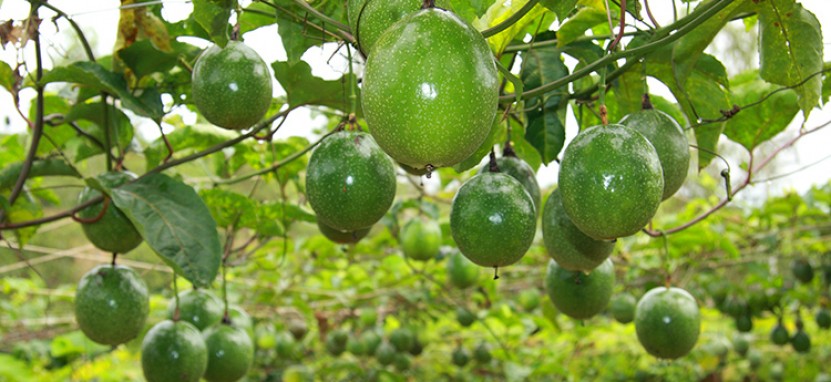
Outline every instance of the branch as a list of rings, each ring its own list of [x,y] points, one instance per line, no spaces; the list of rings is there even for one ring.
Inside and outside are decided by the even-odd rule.
[[[307,1],[303,0],[293,0],[295,4],[312,14],[319,19],[324,22],[330,24],[340,30],[344,32],[351,33],[350,27],[340,22],[329,17],[310,5]]]
[[[509,17],[498,24],[490,28],[484,30],[480,33],[486,38],[495,35],[509,28],[521,19],[537,4],[539,0],[529,0],[526,4],[515,13]]]
[[[644,229],[643,232],[652,237],[658,237],[671,234],[685,230],[704,220],[708,217],[728,204],[733,197],[749,185],[752,184],[752,176],[770,163],[781,151],[794,145],[802,138],[808,135],[831,125],[831,121],[829,121],[810,130],[801,130],[797,136],[791,139],[775,150],[759,164],[754,167],[751,160],[748,170],[748,174],[743,182],[733,190],[732,194],[728,195],[717,204],[708,210],[689,221],[679,226],[665,230]]]
[[[77,34],[87,56],[89,60],[95,62],[96,60],[93,53],[90,45],[87,39],[82,31],[80,27],[71,17],[61,10],[47,2],[43,1],[37,1],[37,5],[43,6],[57,13],[61,17],[65,18],[70,24]]]
[[[536,88],[524,91],[522,95],[523,99],[539,96],[567,85],[572,82],[582,78],[601,67],[625,57],[628,62],[638,60],[647,54],[661,47],[676,41],[722,10],[730,4],[733,0],[716,0],[705,4],[698,8],[694,12],[672,24],[655,32],[655,40],[642,46],[606,55],[602,58],[587,65],[569,75]],[[512,102],[516,98],[514,94],[500,96],[500,101],[504,103]],[[673,29],[677,29],[675,33],[669,34]]]

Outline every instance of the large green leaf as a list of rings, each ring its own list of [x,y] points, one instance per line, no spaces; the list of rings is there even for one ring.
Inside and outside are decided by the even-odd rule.
[[[569,14],[573,11],[578,0],[541,0],[540,3],[547,8],[554,12],[557,16],[561,23],[567,18]]]
[[[573,16],[564,22],[557,32],[557,42],[559,47],[562,47],[582,36],[589,30],[595,26],[607,22],[607,16],[605,11],[591,7],[583,7]]]
[[[228,41],[228,34],[230,30],[229,20],[231,13],[231,7],[221,2],[210,0],[193,0],[193,14],[196,21],[210,36],[212,41],[218,45],[224,47]]]
[[[760,17],[760,73],[762,78],[769,82],[785,86],[792,86],[805,82],[795,89],[798,95],[800,107],[807,118],[813,108],[817,106],[821,95],[821,78],[815,74],[823,69],[823,43],[820,25],[815,15],[793,0],[768,0],[757,4]]]
[[[525,138],[539,153],[543,163],[547,164],[556,159],[564,144],[565,138],[565,124],[560,111],[564,109],[567,89],[565,87],[539,97],[535,97],[527,100],[527,106],[530,110],[526,112],[528,123],[525,133]],[[568,69],[562,61],[560,50],[555,47],[547,47],[527,51],[523,56],[523,69],[521,75],[525,88],[531,89],[553,81],[568,75]]]
[[[159,121],[163,115],[162,105],[160,99],[143,99],[131,93],[126,84],[124,77],[106,69],[99,63],[87,61],[81,61],[66,66],[58,67],[45,74],[41,80],[42,85],[57,82],[65,82],[74,83],[92,88],[98,91],[104,91],[117,97],[121,100],[124,107],[140,115]]]
[[[326,106],[346,112],[350,111],[349,89],[350,83],[354,83],[356,77],[347,74],[336,80],[325,80],[313,75],[309,64],[304,61],[300,60],[295,62],[287,62],[277,61],[272,64],[276,78],[286,91],[288,101],[291,106],[312,105]],[[356,94],[360,97],[360,90],[355,88]]]
[[[44,159],[37,159],[33,161],[28,176],[29,179],[38,177],[49,176],[67,176],[80,178],[81,176],[74,167],[69,166],[66,161],[60,158],[48,158]],[[12,188],[20,174],[24,162],[17,162],[9,165],[0,170],[0,190]]]
[[[148,40],[139,40],[131,45],[116,52],[116,54],[139,79],[150,74],[160,72],[165,72],[171,69],[177,64],[178,58],[177,54],[162,51],[157,48]]]
[[[540,18],[547,10],[542,5],[537,4],[520,19],[504,30],[488,38],[488,42],[496,55],[500,56],[505,49],[527,26]],[[516,13],[527,4],[529,0],[507,2],[497,1],[493,3],[482,17],[475,20],[473,24],[477,29],[482,30],[498,25]],[[547,30],[547,24],[542,30]]]
[[[257,228],[256,202],[243,195],[232,191],[216,188],[199,191],[199,195],[207,206],[216,222],[219,227],[228,228],[234,226],[237,228]]]
[[[761,104],[743,110],[728,120],[724,133],[728,138],[740,144],[750,152],[761,143],[770,139],[787,128],[787,127],[799,110],[798,97],[792,89],[775,92]],[[731,89],[731,98],[736,104],[747,105],[758,101],[778,88],[760,79],[757,71],[744,74],[736,79]]]
[[[193,188],[164,174],[151,174],[136,181],[108,191],[114,204],[129,218],[149,246],[170,266],[197,287],[207,287],[214,280],[218,272],[222,256],[216,224],[208,208]]]

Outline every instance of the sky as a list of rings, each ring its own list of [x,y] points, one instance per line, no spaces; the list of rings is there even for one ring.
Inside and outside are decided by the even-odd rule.
[[[799,142],[794,149],[787,150],[780,154],[775,164],[775,174],[760,174],[760,178],[791,172],[814,163],[818,164],[787,177],[754,185],[742,195],[748,201],[764,199],[791,189],[803,192],[815,184],[826,184],[831,176],[828,144],[831,140],[831,126]],[[97,56],[110,54],[115,41],[120,2],[116,0],[50,0],[51,4],[65,11],[89,34],[95,43],[94,50]],[[312,48],[302,58],[311,64],[314,75],[327,79],[338,79],[347,69],[346,52],[337,52],[335,43]],[[58,23],[60,33],[51,22],[44,22],[41,31],[45,47],[45,67],[51,67],[53,62],[65,62],[68,49],[77,45],[65,19]],[[269,26],[243,35],[244,41],[261,55],[267,63],[287,58],[277,33],[277,26]],[[328,120],[303,107],[293,113],[275,137],[279,138],[298,135],[313,138],[312,127],[324,127]],[[831,0],[802,0],[804,7],[817,15],[822,25],[825,50],[825,61],[831,61],[831,18],[822,16],[831,14]],[[806,122],[799,114],[788,129],[774,141],[782,141],[794,136],[802,125],[810,128],[831,120],[831,106],[820,110],[814,110]],[[0,133],[25,130],[25,123],[13,110],[11,95],[0,90],[0,120],[10,119],[10,126],[0,126]],[[30,3],[22,0],[0,0],[0,20],[26,18]],[[165,0],[163,15],[168,21],[177,21],[187,16],[193,8],[186,0]],[[665,26],[672,18],[672,7],[666,2],[652,2],[652,10],[659,22]],[[557,170],[555,162],[549,168],[543,167],[538,173],[538,179],[543,187],[556,183]],[[139,130],[145,139],[152,140],[158,136],[158,130],[152,122],[137,120]],[[718,40],[708,49],[731,68],[731,57],[720,50],[723,45]],[[11,64],[17,61],[17,52],[13,49],[0,50],[0,59]],[[567,143],[577,134],[577,123],[571,116],[566,123]],[[668,97],[668,91],[656,82],[650,82],[650,91]],[[24,110],[28,110],[28,104],[34,96],[34,90],[20,95]],[[196,118],[192,112],[177,110],[187,123],[193,123]],[[735,152],[742,151],[733,144],[722,138],[722,147]],[[34,62],[32,49],[23,54],[27,62]],[[725,165],[718,163],[711,165],[710,171],[716,173]],[[274,96],[286,94],[276,81]],[[191,39],[187,41],[206,47],[207,42]],[[735,169],[739,168],[741,157],[730,165]],[[430,189],[436,186],[435,179],[427,184]],[[248,1],[240,0],[243,5]]]

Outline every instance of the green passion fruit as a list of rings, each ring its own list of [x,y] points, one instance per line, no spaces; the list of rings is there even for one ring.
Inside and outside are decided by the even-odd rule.
[[[433,220],[427,220],[420,218],[415,218],[407,222],[401,230],[399,238],[402,250],[405,256],[414,260],[422,261],[426,261],[436,257],[439,252],[442,239],[441,228],[437,222]]]
[[[347,0],[347,16],[350,28],[358,43],[359,49],[368,57],[376,42],[387,29],[397,21],[421,9],[423,0]],[[438,0],[435,5],[445,9],[449,7],[449,2]]]
[[[360,132],[341,131],[333,134],[325,139],[315,150],[308,163],[306,178],[306,189],[310,205],[322,223],[332,228],[342,231],[356,231],[372,226],[385,214],[392,204],[396,190],[396,179],[393,164],[387,156],[377,145],[371,135]]]
[[[667,199],[677,192],[683,184],[687,176],[690,158],[688,139],[678,123],[669,115],[661,111],[653,109],[646,109],[627,115],[619,123],[627,126],[640,133],[650,142],[655,149],[661,164],[664,179],[663,200]]]
[[[454,252],[448,257],[447,264],[447,270],[448,278],[453,286],[459,289],[466,289],[476,284],[479,278],[480,268],[475,264],[469,260],[459,252]]]
[[[223,323],[219,323],[210,327],[202,333],[208,350],[208,364],[204,376],[205,380],[212,382],[236,382],[245,376],[253,363],[254,353],[254,344],[245,329]]]
[[[212,291],[204,289],[193,289],[179,293],[179,318],[192,324],[199,330],[203,330],[215,324],[220,322],[223,316],[223,308],[222,301]],[[176,306],[176,300],[174,299],[168,303],[168,318],[174,318]]]
[[[472,262],[485,267],[500,267],[512,264],[520,260],[532,243],[536,228],[536,213],[530,196],[517,180],[505,174],[487,172],[474,176],[461,187],[452,202],[450,220],[451,233],[460,251]]]
[[[581,271],[569,271],[559,266],[554,260],[550,260],[548,266],[545,278],[545,286],[548,296],[555,307],[567,316],[577,319],[586,319],[592,317],[606,308],[612,295],[615,281],[614,267],[612,261],[608,259],[588,274]]]
[[[156,325],[146,334],[141,346],[141,361],[143,373],[147,382],[197,382],[204,375],[208,362],[207,346],[199,330],[189,322],[165,320]]]
[[[587,235],[599,240],[609,240],[634,234],[643,228],[655,214],[662,199],[664,184],[661,165],[655,149],[643,135],[623,125],[593,126],[578,134],[565,150],[559,174],[559,182],[563,206],[574,224]]]
[[[610,310],[614,319],[620,323],[627,324],[633,321],[634,319],[637,300],[631,293],[622,293],[614,296],[610,303]]]
[[[137,273],[128,267],[119,265],[102,265],[92,269],[82,277],[76,291],[75,300],[75,318],[81,330],[88,338],[97,343],[114,346],[124,343],[138,336],[143,329],[149,310],[149,300],[147,286]]]
[[[371,229],[371,226],[353,231],[342,231],[331,227],[319,221],[317,222],[319,230],[326,238],[335,243],[342,244],[352,244],[356,243],[366,236]]]
[[[92,244],[103,251],[124,254],[136,248],[144,240],[127,216],[108,199],[103,202],[97,203],[81,210],[77,213],[77,217],[84,221],[95,221],[88,223],[82,223],[82,228],[85,235]],[[111,188],[118,187],[137,178],[134,174],[127,172],[109,172],[96,177],[105,186]],[[101,196],[100,192],[90,187],[85,187],[78,196],[78,203],[82,204]],[[106,209],[101,216],[101,210]]]
[[[598,240],[591,238],[574,225],[562,205],[562,199],[559,189],[555,189],[548,198],[543,209],[542,223],[543,241],[548,254],[553,259],[562,267],[568,270],[590,271],[605,261],[611,254],[615,246],[615,241]]]
[[[541,202],[541,193],[534,169],[527,163],[518,157],[508,155],[496,159],[496,164],[500,172],[504,173],[518,180],[530,195],[534,203],[536,212],[540,210]],[[480,169],[480,173],[488,172],[490,166],[487,164]]]
[[[376,43],[367,61],[363,79],[362,106],[369,129],[379,146],[396,161],[415,169],[436,168],[454,165],[469,157],[484,141],[490,132],[496,113],[498,98],[498,75],[491,50],[480,33],[451,12],[434,8],[417,11],[393,24]]]
[[[638,303],[635,314],[635,325],[638,339],[647,352],[656,357],[664,359],[676,359],[685,355],[690,352],[698,340],[700,329],[700,313],[696,300],[686,291],[679,288],[656,287],[647,292]]]
[[[250,127],[261,120],[269,108],[272,98],[272,79],[267,65],[255,51],[241,42],[231,40],[225,47],[211,46],[200,55],[193,68],[192,79],[192,95],[194,103],[199,111],[211,124],[228,129],[239,130]]]

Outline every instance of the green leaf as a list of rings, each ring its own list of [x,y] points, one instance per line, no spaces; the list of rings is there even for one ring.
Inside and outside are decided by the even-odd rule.
[[[237,228],[257,228],[257,218],[255,202],[241,194],[226,190],[215,188],[200,191],[199,195],[208,207],[218,227],[229,228],[233,226]]]
[[[798,97],[792,89],[775,92],[761,104],[741,111],[727,121],[724,133],[728,138],[740,144],[750,151],[763,142],[767,141],[786,129],[799,110]],[[764,81],[759,77],[758,72],[754,71],[740,76],[732,87],[731,98],[736,104],[745,105],[757,102],[770,93],[779,88]]]
[[[131,221],[149,246],[170,266],[197,287],[207,287],[216,278],[221,260],[221,250],[216,224],[208,208],[193,188],[164,174],[151,174],[131,183],[112,189],[109,193],[113,202]]]
[[[32,164],[28,177],[28,179],[47,176],[67,176],[81,178],[82,176],[72,167],[66,163],[63,159],[55,158],[48,158],[46,159],[36,159]],[[0,171],[0,189],[9,189],[15,184],[22,168],[23,162],[21,161],[7,166]]]
[[[124,107],[140,115],[159,121],[163,115],[161,101],[150,103],[133,95],[128,88],[122,75],[107,70],[98,63],[87,61],[81,61],[66,66],[58,67],[45,74],[41,81],[42,85],[57,82],[64,82],[75,83],[117,96],[121,100]]]
[[[760,72],[762,79],[775,84],[786,86],[794,86],[803,82],[803,84],[795,89],[799,97],[799,104],[806,118],[819,101],[822,87],[820,76],[813,75],[823,69],[823,40],[819,22],[814,14],[807,10],[800,4],[795,3],[791,0],[770,0],[757,3],[760,16]]]
[[[64,119],[66,123],[78,122],[82,120],[90,122],[92,124],[78,124],[81,129],[98,140],[102,145],[106,140],[104,129],[104,104],[97,102],[95,103],[85,103],[77,104],[69,110]],[[129,119],[121,110],[108,105],[107,115],[109,122],[110,134],[113,147],[117,145],[123,149],[129,146],[134,136],[133,126]],[[100,145],[92,142],[88,137],[78,136],[67,141],[66,146],[76,162],[105,152]],[[59,128],[71,131],[69,126],[64,125]]]
[[[312,105],[326,106],[349,113],[350,106],[349,93],[349,85],[354,79],[354,75],[346,75],[336,80],[324,80],[313,75],[309,64],[301,60],[293,63],[278,61],[272,64],[276,78],[286,91],[288,101],[291,106]],[[356,89],[359,98],[361,92]]]
[[[568,90],[564,87],[540,97],[535,97],[527,100],[526,107],[530,109],[526,114],[528,124],[525,133],[525,138],[539,153],[543,163],[547,164],[555,160],[563,147],[565,139],[565,124],[559,111],[564,109],[563,101]],[[554,47],[546,47],[539,49],[532,49],[523,55],[523,69],[521,75],[525,87],[529,89],[537,87],[568,75],[568,69],[562,61],[560,50]]]
[[[78,135],[67,125],[53,126],[46,125],[44,128],[44,134],[49,138],[41,140],[37,149],[37,155],[48,155],[65,146],[66,142],[72,139]],[[71,106],[68,100],[64,97],[57,95],[45,95],[43,100],[44,102],[44,115],[57,114],[65,115],[69,111]],[[32,101],[29,112],[29,117],[32,122],[36,119],[37,109],[37,103]]]
[[[576,14],[567,20],[560,27],[557,32],[557,41],[559,48],[567,45],[580,37],[584,36],[586,31],[597,25],[607,23],[607,16],[605,11],[591,7],[583,7]]]
[[[544,6],[537,4],[520,19],[503,31],[487,38],[489,44],[497,57],[501,55],[504,50],[525,28],[543,15],[546,11]],[[482,30],[496,26],[513,15],[527,4],[529,0],[515,1],[508,2],[497,1],[492,4],[481,18],[474,20],[473,26],[480,30]],[[549,26],[544,26],[544,31]]]
[[[239,17],[240,25],[240,35],[275,23],[278,15],[277,10],[261,2],[254,2],[246,8],[245,7]]]
[[[1,86],[11,93],[15,84],[15,76],[14,72],[10,66],[4,61],[0,61],[0,86]]]
[[[823,76],[822,89],[822,102],[824,103],[828,102],[829,98],[831,98],[831,62],[827,62],[829,63],[825,63],[824,70],[826,71]]]
[[[37,219],[43,217],[43,212],[41,204],[35,202],[25,194],[15,201],[14,205],[9,205],[8,200],[4,197],[0,195],[0,207],[4,211],[7,222],[12,223],[20,223]],[[12,231],[17,241],[20,246],[25,246],[38,230],[40,226],[36,225]]]
[[[166,135],[169,142],[176,152],[180,154],[188,152],[192,150],[201,150],[234,138],[238,135],[233,132],[210,125],[204,124],[198,124],[176,129],[172,132]],[[144,150],[144,154],[147,168],[149,169],[158,166],[168,154],[168,149],[161,137]]]
[[[578,0],[541,0],[540,2],[541,4],[555,13],[560,21],[562,23],[574,9],[576,5]]]
[[[127,47],[116,52],[117,56],[129,67],[138,79],[153,73],[162,72],[166,72],[171,69],[177,64],[178,56],[172,53],[164,52],[158,49],[148,40],[140,40]]]
[[[209,35],[212,41],[218,45],[224,47],[228,41],[228,32],[230,28],[229,21],[231,13],[231,7],[227,6],[211,0],[193,0],[193,14],[196,21]]]

